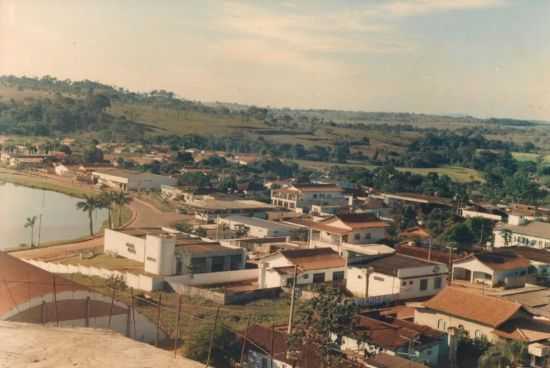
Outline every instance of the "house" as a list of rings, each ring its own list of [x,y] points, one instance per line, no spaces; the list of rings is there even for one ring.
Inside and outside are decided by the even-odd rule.
[[[170,276],[201,273],[217,272],[243,269],[246,261],[246,254],[244,249],[224,247],[216,242],[207,242],[181,233],[155,228],[133,229],[121,231],[106,229],[105,233],[104,248],[105,252],[136,261],[142,263],[146,273],[161,276]]]
[[[109,367],[125,368],[148,367],[196,368],[203,368],[204,364],[171,353],[142,342],[134,341],[120,334],[101,329],[94,329],[44,326],[25,323],[7,322],[0,322],[0,339],[2,343],[2,353],[0,353],[0,367],[25,368],[32,366],[41,367],[73,367],[86,368]]]
[[[293,235],[301,232],[305,232],[302,228],[298,226],[280,222],[266,220],[254,217],[237,215],[230,215],[230,216],[218,218],[218,225],[226,226],[231,230],[245,234],[246,236],[262,238],[267,237],[284,237]]]
[[[259,265],[260,272],[259,277],[259,288],[286,287],[291,286],[297,270],[297,285],[302,286],[333,281],[336,282],[342,282],[345,277],[346,263],[345,259],[329,248],[309,248],[307,249],[286,249],[265,257],[260,260]]]
[[[489,252],[470,255],[462,259],[454,261],[452,270],[453,280],[462,280],[470,283],[481,284],[491,287],[501,286],[506,288],[521,287],[525,285],[528,276],[529,260],[512,252],[499,251],[501,252]]]
[[[288,335],[286,326],[277,326],[270,328],[259,325],[252,325],[239,335],[244,339],[244,348],[245,358],[247,363],[246,367],[253,368],[302,368],[321,367],[321,362],[318,349],[310,345],[305,345],[299,354],[296,359],[292,359],[287,353],[289,349]]]
[[[94,183],[101,186],[106,186],[117,190],[124,191],[160,190],[161,185],[175,185],[176,179],[166,176],[153,174],[148,172],[140,172],[120,169],[108,168],[106,169],[100,169],[93,171],[91,175]]]
[[[547,249],[542,249],[517,246],[519,247],[510,247],[500,248],[495,251],[497,252],[501,251],[507,252],[511,252],[517,255],[527,259],[529,263],[530,274],[534,272],[537,278],[546,279],[550,278],[550,253]]]
[[[87,327],[111,329],[139,340],[150,342],[155,340],[156,332],[155,325],[139,313],[135,313],[135,329],[128,331],[130,311],[127,305],[98,293],[84,286],[63,277],[55,275],[0,251],[0,299],[0,321],[22,322],[49,325],[57,325],[65,327]]]
[[[233,214],[239,214],[258,217],[267,217],[267,212],[273,210],[273,205],[262,202],[253,200],[232,200],[208,198],[201,199],[195,199],[183,204],[183,208],[189,213],[193,213],[196,218],[205,222],[210,223],[214,222],[217,218]]]
[[[311,246],[326,247],[331,247],[339,251],[342,245],[346,243],[353,244],[366,244],[378,242],[387,238],[387,231],[390,226],[389,223],[380,220],[375,216],[368,214],[340,214],[318,222],[310,221],[303,222],[310,230],[310,235],[309,237]]]
[[[533,206],[521,204],[513,204],[508,210],[508,224],[517,226],[522,225],[528,222],[542,220],[546,220],[548,217],[548,210],[540,208]]]
[[[499,248],[499,247],[520,246],[543,249],[550,248],[550,223],[547,223],[538,221],[534,221],[521,225],[512,225],[508,224],[497,226],[494,230],[494,247]]]
[[[372,197],[365,197],[365,198],[354,199],[354,207],[356,212],[361,213],[366,213],[376,215],[377,217],[381,217],[386,218],[390,216],[392,212],[392,210],[383,200]]]
[[[434,367],[446,361],[448,355],[447,334],[428,327],[416,324],[412,322],[376,315],[361,314],[354,319],[353,330],[357,335],[361,336],[361,341],[354,337],[342,336],[341,350],[345,353],[349,351],[366,358],[370,356],[382,354],[396,357],[407,356],[411,364],[414,362]]]
[[[369,299],[373,300],[383,298],[390,300],[404,300],[432,296],[445,287],[447,283],[448,269],[446,265],[438,262],[431,262],[399,254],[392,254],[355,263],[348,264],[346,275],[346,289],[356,297]]]
[[[473,203],[467,206],[466,206],[459,209],[459,215],[464,218],[482,218],[497,222],[504,221],[507,217],[507,213],[502,209],[500,207],[489,204],[483,204]]]
[[[381,199],[388,205],[392,207],[399,206],[413,206],[421,208],[430,208],[441,207],[450,208],[454,206],[452,200],[446,198],[415,193],[378,193],[376,194],[371,194],[372,197]]]
[[[271,199],[273,206],[285,208],[291,210],[300,210],[307,213],[310,210],[312,205],[346,205],[346,198],[344,194],[344,190],[340,187],[334,184],[294,184],[280,189],[275,189],[271,191]]]
[[[412,243],[415,244],[428,246],[433,238],[426,228],[416,226],[414,227],[408,228],[401,231],[399,235],[402,242]]]
[[[382,353],[366,359],[365,364],[367,368],[427,368],[429,367],[421,363],[416,362],[397,356]]]
[[[471,338],[487,338],[489,342],[494,343],[501,341],[521,341],[527,343],[541,342],[550,339],[550,324],[534,317],[525,307],[518,303],[492,296],[487,296],[458,287],[452,286],[445,289],[416,309],[414,323],[427,326],[445,333],[450,329],[459,329],[463,331]]]

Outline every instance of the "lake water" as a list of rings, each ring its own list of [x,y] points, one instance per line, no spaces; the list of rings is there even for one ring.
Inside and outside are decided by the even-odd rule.
[[[21,243],[30,244],[31,230],[24,227],[27,217],[37,216],[34,234],[35,245],[38,241],[39,226],[40,228],[40,243],[57,240],[67,240],[89,235],[89,222],[87,213],[77,209],[76,204],[80,199],[55,192],[38,189],[30,188],[0,181],[0,249],[18,247]],[[97,231],[108,217],[106,210],[97,210],[94,215],[94,227]],[[38,218],[42,214],[41,227]]]

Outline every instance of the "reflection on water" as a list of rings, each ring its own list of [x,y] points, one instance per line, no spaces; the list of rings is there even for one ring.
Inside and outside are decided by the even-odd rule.
[[[10,183],[0,182],[0,249],[18,246],[23,243],[30,244],[31,230],[24,227],[27,218],[37,216],[34,234],[34,242],[37,243],[39,234],[42,242],[71,239],[81,237],[89,234],[89,222],[87,214],[77,209],[76,204],[80,199],[72,197],[59,193],[15,185]],[[94,226],[95,230],[99,229],[107,217],[106,210],[96,211],[94,218]],[[38,220],[42,214],[42,221]]]

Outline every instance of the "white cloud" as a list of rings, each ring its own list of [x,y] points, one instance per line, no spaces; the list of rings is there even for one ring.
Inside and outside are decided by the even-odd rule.
[[[459,11],[499,7],[507,3],[503,0],[399,0],[389,2],[377,7],[381,12],[394,16],[402,17],[424,15],[439,12]]]

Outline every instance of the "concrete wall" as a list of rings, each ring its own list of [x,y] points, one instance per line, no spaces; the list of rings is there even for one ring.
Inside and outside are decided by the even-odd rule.
[[[31,260],[24,260],[28,263],[52,273],[63,274],[70,274],[77,273],[91,276],[95,276],[107,279],[111,277],[122,277],[128,287],[146,291],[151,291],[160,289],[164,286],[164,281],[162,277],[154,276],[149,276],[141,274],[134,274],[126,272],[122,272],[92,267],[77,265],[69,265]]]
[[[440,313],[424,308],[416,308],[414,316],[414,321],[416,324],[428,326],[439,331],[447,333],[449,328],[453,327],[456,328],[462,327],[468,334],[470,338],[485,336],[492,343],[497,342],[499,338],[491,332],[495,329],[494,328],[471,321]]]
[[[250,280],[257,280],[259,271],[258,269],[244,269],[241,270],[218,272],[196,274],[167,277],[164,279],[168,282],[173,282],[193,286],[198,286],[219,284],[236,282]]]
[[[504,239],[502,230],[494,230],[494,247],[519,246],[526,246],[541,249],[545,249],[550,248],[550,239],[541,238],[532,236],[527,236],[525,235],[512,233],[511,240],[507,246]]]
[[[105,229],[104,236],[104,250],[106,253],[111,252],[116,254],[122,257],[144,263],[145,261],[145,251],[146,243],[145,238],[135,237],[122,232],[109,229]]]
[[[175,238],[169,238],[147,235],[145,243],[145,263],[144,268],[146,272],[158,275],[172,275],[176,273],[175,242]]]

